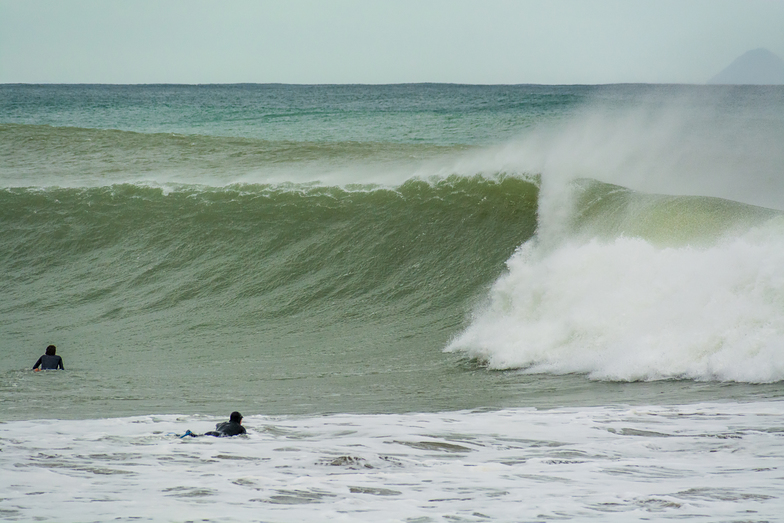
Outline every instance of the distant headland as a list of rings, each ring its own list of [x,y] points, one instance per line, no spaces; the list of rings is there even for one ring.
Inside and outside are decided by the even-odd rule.
[[[767,49],[761,48],[744,53],[723,70],[709,80],[707,84],[756,85],[784,85],[784,60]]]

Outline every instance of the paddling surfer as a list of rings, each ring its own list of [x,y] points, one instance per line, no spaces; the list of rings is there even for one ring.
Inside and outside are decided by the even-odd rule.
[[[239,412],[235,411],[231,413],[229,422],[222,422],[216,425],[216,429],[203,434],[217,437],[229,437],[246,433],[246,429],[241,424],[243,417]],[[193,437],[198,437],[199,435],[188,430],[181,436],[177,436],[182,439],[188,436]]]
[[[216,425],[216,430],[207,432],[204,434],[219,437],[228,437],[246,433],[246,429],[241,424],[243,417],[239,412],[235,411],[231,413],[229,421],[220,423]]]

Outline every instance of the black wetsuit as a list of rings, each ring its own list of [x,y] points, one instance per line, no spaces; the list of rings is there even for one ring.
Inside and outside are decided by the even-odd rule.
[[[246,433],[246,429],[239,423],[230,421],[217,424],[215,431],[210,431],[205,433],[205,435],[208,435],[220,437],[224,437],[233,436]]]
[[[37,361],[34,366],[33,370],[37,369],[40,366],[42,370],[64,369],[62,358],[58,355],[42,355]]]

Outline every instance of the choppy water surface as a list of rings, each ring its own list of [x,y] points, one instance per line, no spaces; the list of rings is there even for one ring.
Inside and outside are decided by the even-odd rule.
[[[190,416],[156,416],[67,422],[40,420],[0,425],[2,467],[15,473],[2,475],[1,512],[5,520],[97,521],[292,521],[296,520],[389,521],[546,521],[553,520],[628,521],[632,520],[775,521],[781,512],[784,489],[779,466],[784,455],[784,408],[780,401],[760,404],[707,404],[678,407],[602,407],[540,411],[525,409],[479,412],[359,416],[349,414],[304,418],[254,416],[245,420],[249,435],[232,438],[176,438],[188,428],[198,432],[211,428],[216,419]]]

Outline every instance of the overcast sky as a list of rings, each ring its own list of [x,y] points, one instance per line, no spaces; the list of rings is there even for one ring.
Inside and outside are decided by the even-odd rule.
[[[784,0],[475,0],[75,0],[0,0],[0,83],[402,83],[406,82],[584,84],[627,82],[674,83],[704,83],[745,51],[763,47],[784,58]]]

